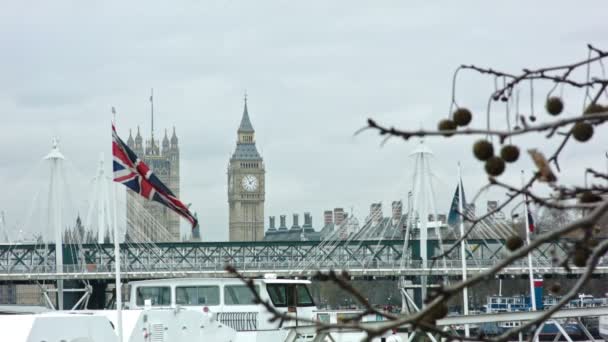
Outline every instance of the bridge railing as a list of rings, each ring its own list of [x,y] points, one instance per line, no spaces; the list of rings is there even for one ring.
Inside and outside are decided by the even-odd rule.
[[[461,260],[453,260],[439,261],[432,265],[423,268],[421,260],[408,260],[404,262],[400,260],[388,261],[374,261],[367,263],[363,263],[356,261],[350,261],[339,263],[328,261],[313,263],[304,268],[294,266],[294,262],[278,262],[258,261],[240,262],[236,260],[226,262],[218,260],[218,262],[208,262],[195,264],[183,263],[121,264],[121,271],[126,273],[135,272],[175,272],[204,273],[213,272],[222,273],[226,264],[230,264],[240,270],[248,272],[275,272],[284,274],[303,275],[311,275],[318,270],[328,270],[332,269],[347,270],[355,270],[360,273],[367,271],[376,271],[380,270],[386,273],[393,272],[397,274],[405,272],[420,274],[424,273],[441,274],[459,274],[461,267]],[[84,264],[73,265],[65,264],[62,273],[81,274],[109,273],[114,272],[114,264]],[[9,269],[1,269],[0,274],[53,274],[57,273],[55,265],[18,265]],[[546,259],[536,259],[533,264],[536,272],[544,273],[562,268],[558,264]],[[479,272],[487,269],[495,265],[496,260],[467,260],[468,267],[470,272]],[[516,273],[527,272],[527,261],[521,260],[513,263],[503,270],[504,273]],[[608,268],[608,258],[603,258],[598,265],[601,268]]]

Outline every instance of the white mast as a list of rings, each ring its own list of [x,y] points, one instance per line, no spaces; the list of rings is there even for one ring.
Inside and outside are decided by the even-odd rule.
[[[531,251],[528,255],[529,276],[530,288],[530,294],[532,311],[537,311],[536,302],[536,298],[534,286],[533,266],[532,261],[532,254]],[[529,224],[528,216],[529,212],[528,209],[527,196],[524,195],[524,217],[525,227],[524,227],[526,234],[526,242],[528,246],[530,243]],[[525,185],[524,178],[524,172],[522,169],[521,173],[522,185],[522,189]]]
[[[105,181],[104,168],[104,161],[103,154],[101,154],[100,158],[98,175],[96,180],[98,189],[97,205],[98,225],[98,235],[97,240],[99,244],[103,244],[104,242],[106,222],[105,221],[106,214],[105,199],[107,196],[106,190],[104,186]]]
[[[435,205],[430,203],[432,200],[432,195],[430,195],[432,191],[430,168],[430,158],[433,154],[422,140],[420,144],[411,155],[415,157],[413,202],[410,215],[418,214],[418,226],[420,233],[419,244],[420,242],[420,254],[422,261],[421,267],[425,270],[428,266],[428,221],[429,209]],[[428,278],[425,276],[421,276],[421,296],[424,301],[426,295]],[[411,224],[415,224],[414,220],[410,219],[408,220]]]
[[[62,207],[61,203],[62,199],[60,184],[61,163],[65,158],[58,148],[58,139],[54,137],[52,151],[43,159],[49,161],[51,170],[50,191],[50,195],[49,212],[51,216],[49,220],[53,225],[55,241],[56,267],[56,273],[59,274],[63,273],[63,255],[62,234],[63,230],[62,223]],[[63,280],[59,279],[57,281],[57,307],[59,310],[63,310]]]
[[[121,287],[120,262],[120,253],[119,236],[117,222],[117,207],[116,188],[115,184],[112,184],[112,193],[113,209],[114,213],[113,217],[114,245],[115,269],[115,278],[116,300],[117,319],[117,323],[118,341],[123,342],[122,315],[122,291]],[[113,123],[115,123],[115,119],[116,113],[114,107],[112,107],[113,119]]]
[[[461,176],[461,170],[460,163],[458,163],[458,197],[460,217],[460,231],[461,237],[465,236],[464,220],[465,216],[464,199],[464,193],[462,185]],[[461,256],[462,276],[463,282],[467,280],[467,274],[466,253],[465,240],[467,239],[462,238],[462,240],[460,244],[461,250]],[[464,287],[462,294],[463,294],[463,313],[466,317],[469,313],[468,298],[468,288]],[[465,323],[465,337],[469,337],[470,335],[469,325]]]

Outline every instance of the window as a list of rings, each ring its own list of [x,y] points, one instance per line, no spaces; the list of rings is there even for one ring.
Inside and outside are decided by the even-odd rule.
[[[152,306],[171,306],[171,292],[170,287],[154,287],[148,286],[150,287],[138,287],[136,291],[136,304],[139,306],[145,306],[145,300],[150,299]]]
[[[315,305],[313,300],[306,286],[302,284],[296,286],[297,290],[298,306],[313,306]]]
[[[267,290],[272,301],[275,307],[298,306],[313,306],[315,305],[306,286],[302,284],[267,284]]]
[[[250,289],[245,285],[230,285],[224,287],[224,305],[254,305],[254,296]],[[256,292],[260,293],[259,292],[259,286],[255,285]]]
[[[272,301],[275,307],[283,307],[287,306],[287,286],[274,284],[268,284],[267,286],[267,290]]]
[[[187,306],[192,305],[219,305],[220,303],[219,295],[220,291],[218,286],[191,286],[187,287],[176,287],[176,304],[185,305]]]

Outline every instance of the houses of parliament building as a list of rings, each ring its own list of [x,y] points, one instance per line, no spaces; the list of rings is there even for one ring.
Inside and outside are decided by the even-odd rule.
[[[237,132],[236,147],[229,161],[227,172],[227,189],[229,212],[229,241],[258,241],[264,239],[265,166],[264,162],[256,147],[255,132],[248,112],[247,99],[245,98],[242,116]],[[127,189],[127,239],[134,241],[151,241],[155,242],[172,241],[181,241],[179,216],[161,204],[147,200]],[[164,184],[179,198],[180,192],[180,156],[178,140],[174,127],[170,138],[166,129],[162,141],[154,138],[154,110],[151,96],[151,133],[149,139],[144,140],[138,127],[135,137],[129,132],[127,144],[151,169]]]
[[[127,222],[127,239],[134,241],[151,241],[155,242],[172,241],[180,241],[180,222],[177,214],[159,203],[145,199],[127,188],[127,206],[126,210]],[[151,95],[151,134],[149,139],[144,141],[139,128],[134,139],[130,130],[127,144],[150,168],[163,183],[179,198],[180,190],[180,155],[177,135],[174,126],[170,139],[166,129],[162,142],[154,138],[154,117],[153,104]]]

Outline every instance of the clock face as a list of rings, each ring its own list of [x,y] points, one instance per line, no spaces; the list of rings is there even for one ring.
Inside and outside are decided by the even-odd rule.
[[[258,189],[258,180],[256,176],[252,175],[247,175],[242,178],[242,187],[247,191],[252,192]]]

